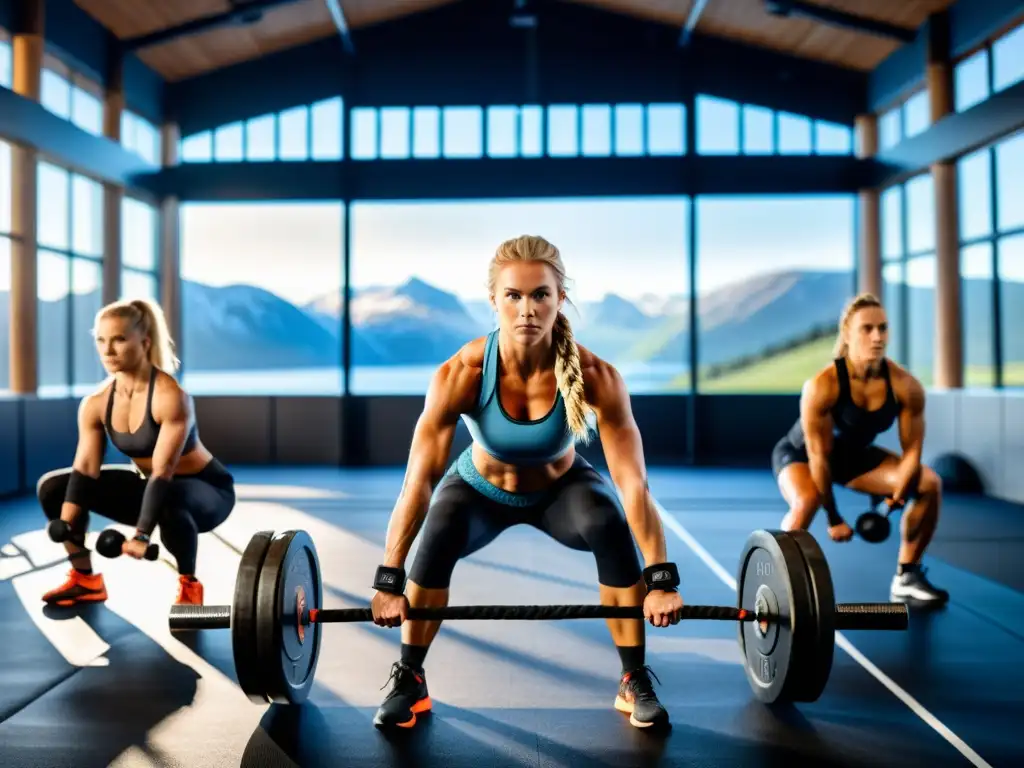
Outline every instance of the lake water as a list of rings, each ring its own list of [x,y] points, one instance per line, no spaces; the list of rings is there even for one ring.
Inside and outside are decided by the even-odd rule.
[[[339,394],[343,388],[343,375],[341,369],[302,369],[227,371],[186,371],[182,379],[183,385],[192,395],[228,395],[323,396]],[[357,395],[424,395],[437,366],[386,367],[356,367],[351,370],[351,393]],[[687,369],[683,366],[672,364],[642,364],[619,367],[631,394],[680,391],[689,387],[670,389],[670,383]]]

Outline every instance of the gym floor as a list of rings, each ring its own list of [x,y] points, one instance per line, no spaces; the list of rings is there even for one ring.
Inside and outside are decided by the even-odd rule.
[[[930,614],[912,613],[909,632],[843,632],[826,692],[818,702],[777,710],[756,702],[745,677],[733,622],[691,622],[665,629],[648,628],[648,660],[662,684],[655,687],[673,717],[673,730],[660,735],[636,730],[612,706],[620,671],[604,620],[540,622],[450,622],[443,626],[425,664],[435,711],[412,731],[388,737],[370,723],[398,651],[400,632],[364,624],[326,625],[314,692],[302,707],[252,705],[236,687],[229,631],[218,630],[172,639],[166,623],[177,580],[170,565],[99,558],[111,598],[101,606],[50,612],[38,596],[63,578],[62,550],[47,539],[34,498],[0,502],[0,751],[4,768],[122,766],[546,766],[731,766],[789,764],[864,766],[1024,765],[1019,731],[1024,718],[1024,567],[1019,554],[1024,535],[1024,508],[995,501],[949,497],[929,559],[929,577],[953,594],[950,606]],[[380,559],[389,512],[402,480],[400,470],[239,469],[237,511],[215,534],[201,537],[199,575],[206,585],[206,604],[229,604],[240,553],[254,531],[304,528],[318,547],[325,585],[325,608],[366,605],[373,571]],[[776,527],[785,509],[766,470],[653,470],[651,488],[663,509],[670,557],[678,563],[686,602],[733,605],[737,559],[751,529]],[[596,570],[590,555],[565,549],[532,529],[513,529],[456,567],[451,604],[597,602]],[[886,601],[895,561],[898,537],[880,545],[830,542],[819,519],[813,529],[830,562],[839,602]],[[839,505],[851,520],[864,506],[863,498],[840,490]],[[94,516],[93,533],[108,524]]]

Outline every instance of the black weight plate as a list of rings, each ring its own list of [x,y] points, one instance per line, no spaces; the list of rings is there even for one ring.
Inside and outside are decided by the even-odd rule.
[[[253,535],[245,549],[238,567],[231,613],[231,634],[236,678],[241,689],[252,702],[267,704],[264,694],[265,686],[263,682],[264,674],[258,659],[256,646],[257,612],[256,600],[259,575],[273,535],[273,531],[261,531]]]
[[[275,537],[269,546],[257,587],[257,625],[256,642],[259,661],[264,670],[263,681],[266,700],[275,703],[299,704],[307,698],[313,683],[318,660],[322,624],[301,624],[300,619],[308,615],[308,610],[322,607],[322,584],[318,557],[312,538],[305,531],[287,531]]]
[[[795,694],[809,687],[800,679],[805,676],[807,633],[813,638],[814,613],[811,591],[804,561],[799,548],[783,531],[755,531],[749,536],[741,554],[737,587],[738,607],[756,612],[759,606],[773,617],[769,622],[739,622],[739,642],[744,655],[747,678],[756,697],[766,703],[795,701]]]
[[[810,586],[815,617],[814,623],[815,637],[807,636],[809,644],[805,645],[806,665],[802,660],[800,667],[805,673],[798,676],[795,682],[794,701],[813,702],[818,700],[823,692],[830,675],[834,659],[836,620],[834,585],[826,558],[816,539],[808,531],[796,530],[789,533],[789,538],[797,545],[806,564],[806,572]]]

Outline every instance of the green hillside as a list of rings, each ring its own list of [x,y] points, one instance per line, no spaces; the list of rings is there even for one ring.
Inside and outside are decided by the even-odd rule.
[[[798,393],[807,379],[831,361],[835,336],[828,335],[791,348],[772,356],[761,359],[741,368],[731,370],[709,379],[703,371],[697,389],[703,393]]]

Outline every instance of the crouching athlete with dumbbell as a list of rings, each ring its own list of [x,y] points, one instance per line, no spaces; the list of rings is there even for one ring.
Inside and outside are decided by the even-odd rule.
[[[48,519],[67,523],[66,535],[61,536],[72,566],[67,581],[42,596],[46,603],[63,606],[107,600],[107,591],[102,575],[93,572],[90,553],[84,546],[90,510],[136,529],[135,537],[123,543],[122,554],[139,559],[146,556],[150,535],[159,524],[162,542],[177,561],[179,583],[176,604],[203,604],[203,586],[195,577],[198,534],[214,529],[228,517],[235,504],[234,478],[200,441],[190,398],[171,375],[178,363],[161,308],[150,301],[138,300],[111,303],[98,312],[94,334],[101,360],[111,378],[81,402],[78,413],[78,444],[72,466],[44,474],[37,483],[37,496]],[[106,432],[114,446],[134,461],[133,465],[102,465]]]
[[[569,548],[594,553],[602,605],[643,607],[644,618],[658,628],[678,623],[683,605],[675,566],[668,562],[661,521],[647,487],[641,440],[621,377],[613,367],[577,345],[566,317],[560,311],[566,298],[564,268],[557,248],[540,237],[523,236],[501,244],[489,266],[489,294],[500,323],[495,331],[466,345],[435,372],[414,433],[405,480],[388,526],[384,561],[375,574],[372,613],[377,626],[402,626],[401,658],[391,666],[392,687],[374,717],[375,726],[411,728],[431,706],[423,664],[440,622],[408,620],[408,608],[446,607],[455,562],[491,543],[503,530],[518,524],[534,526]],[[621,679],[614,705],[638,728],[667,724],[668,714],[657,699],[645,660],[644,619],[606,619],[622,662]],[[574,442],[588,437],[587,411],[594,411],[611,478],[622,494],[622,507],[612,487],[575,451]],[[459,417],[464,418],[474,442],[442,477]],[[424,533],[407,581],[403,564],[425,518]],[[632,535],[644,557],[646,568],[641,569]]]
[[[798,421],[776,445],[771,458],[772,468],[789,510],[782,523],[783,530],[808,529],[819,506],[827,513],[829,537],[838,542],[851,540],[853,532],[838,511],[832,491],[833,482],[865,494],[886,498],[894,508],[913,501],[902,516],[897,571],[891,583],[890,599],[920,607],[940,606],[948,600],[948,593],[931,585],[920,562],[938,524],[941,499],[941,481],[935,471],[922,464],[925,392],[917,378],[885,357],[888,332],[887,315],[876,297],[863,293],[849,303],[842,314],[833,362],[804,384]],[[903,456],[898,456],[874,444],[874,439],[897,423]]]

